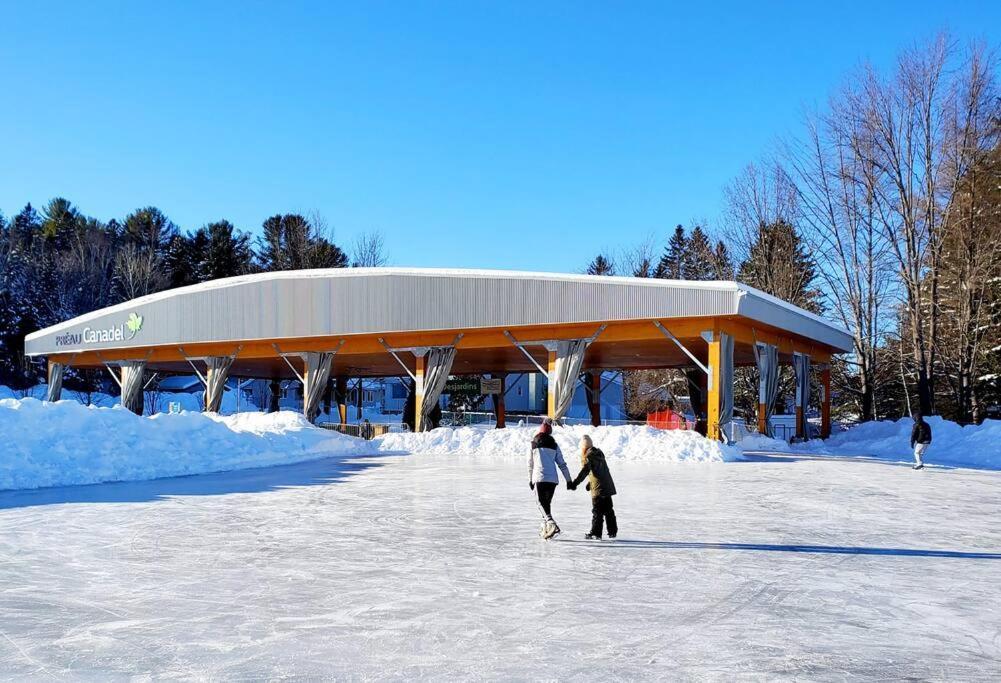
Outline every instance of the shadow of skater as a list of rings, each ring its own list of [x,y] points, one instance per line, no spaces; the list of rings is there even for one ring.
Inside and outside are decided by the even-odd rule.
[[[691,549],[704,550],[779,552],[824,554],[861,555],[942,558],[1001,560],[1001,553],[926,549],[868,547],[778,544],[693,542],[683,542],[640,540],[618,540],[613,542],[601,544],[601,547],[625,549],[648,549],[681,550]]]

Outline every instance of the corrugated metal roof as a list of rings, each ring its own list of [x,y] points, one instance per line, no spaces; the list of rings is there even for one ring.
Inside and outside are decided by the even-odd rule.
[[[851,337],[845,330],[813,314],[737,282],[687,281],[508,271],[393,268],[360,268],[273,272],[223,279],[153,294],[81,316],[28,335],[25,346],[29,355],[201,342],[420,331],[682,317],[739,315],[845,351],[851,350]],[[133,332],[124,325],[131,314],[142,317],[142,328]]]

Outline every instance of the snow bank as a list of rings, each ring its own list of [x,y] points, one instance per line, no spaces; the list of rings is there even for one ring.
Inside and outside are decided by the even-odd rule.
[[[894,421],[879,421],[863,423],[833,435],[827,440],[814,440],[804,443],[790,445],[783,441],[756,435],[747,437],[740,442],[742,450],[808,453],[847,456],[867,456],[896,461],[913,461],[913,455],[910,446],[910,436],[913,422],[909,417]],[[963,426],[935,415],[925,419],[932,426],[933,442],[924,456],[925,463],[996,469],[1001,469],[1001,420],[986,420],[980,425]]]
[[[189,392],[162,392],[158,394],[154,413],[169,413],[171,403],[178,403],[181,409],[199,412],[204,404],[203,391]],[[113,407],[119,403],[119,397],[100,392],[86,393],[64,388],[62,394],[62,399],[75,401],[82,404],[103,407]],[[231,414],[240,411],[256,411],[261,409],[245,396],[241,398],[239,405],[234,391],[226,391],[223,395],[220,411],[223,414]],[[47,385],[41,384],[22,390],[14,390],[0,384],[0,399],[19,399],[29,397],[43,400],[47,394]]]
[[[569,462],[576,465],[580,439],[585,434],[590,434],[594,442],[610,459],[633,460],[656,460],[668,462],[722,462],[739,460],[740,449],[711,441],[693,432],[660,430],[644,426],[605,426],[596,428],[587,426],[567,426],[554,429],[554,435]],[[373,442],[380,451],[437,454],[476,455],[503,457],[525,457],[527,446],[539,427],[519,426],[499,430],[486,425],[454,428],[442,428],[422,433],[391,433],[378,438]]]
[[[124,409],[87,406],[71,400],[48,403],[32,398],[0,400],[0,490],[131,480],[137,480],[285,464],[332,455],[363,453],[371,449],[364,442],[314,427],[296,412],[242,413],[227,417],[191,412],[140,417]]]

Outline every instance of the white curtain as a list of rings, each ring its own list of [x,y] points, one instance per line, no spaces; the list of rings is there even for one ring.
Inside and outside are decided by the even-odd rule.
[[[574,339],[557,342],[555,367],[549,378],[550,386],[549,391],[553,394],[555,406],[554,413],[551,417],[555,420],[561,419],[569,409],[576,386],[577,379],[580,373],[586,351],[591,339]]]
[[[720,431],[727,443],[732,442],[731,433],[733,418],[734,392],[734,362],[733,358],[734,348],[734,337],[726,333],[720,333],[720,356],[721,356],[719,377],[721,385],[720,390],[721,399],[719,421]]]
[[[65,366],[60,363],[50,363],[47,390],[47,401],[52,402],[59,401],[61,394]]]
[[[303,394],[304,398],[303,412],[307,419],[312,422],[318,414],[320,401],[327,385],[332,365],[332,361],[335,354],[331,352],[308,352],[301,354],[305,365]]]
[[[451,371],[456,353],[455,347],[432,347],[427,353],[423,378],[421,417],[420,423],[422,431],[429,431],[431,427],[429,417],[431,412],[439,400]]]
[[[125,407],[138,415],[142,415],[144,410],[143,399],[144,377],[146,364],[145,360],[120,361],[121,383],[121,405]]]
[[[755,346],[755,355],[759,377],[759,406],[764,405],[765,436],[773,437],[773,430],[771,421],[778,392],[779,369],[778,362],[778,348],[774,345],[758,342]]]
[[[801,423],[797,425],[799,433],[808,439],[807,424],[807,410],[809,402],[810,386],[810,358],[807,354],[794,353],[793,360],[794,369],[796,380],[796,406],[801,409]]]
[[[218,413],[220,409],[226,382],[231,367],[235,360],[235,356],[218,356],[206,358],[206,378],[204,408],[206,412]]]

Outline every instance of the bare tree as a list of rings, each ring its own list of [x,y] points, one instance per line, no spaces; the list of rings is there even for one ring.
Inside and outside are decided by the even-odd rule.
[[[906,332],[917,376],[917,395],[921,411],[929,414],[935,410],[935,373],[941,322],[940,293],[943,254],[946,232],[956,210],[957,188],[966,172],[988,144],[981,118],[986,112],[980,101],[987,91],[976,83],[993,83],[993,72],[977,47],[960,56],[943,33],[926,46],[904,52],[892,77],[883,79],[871,66],[864,71],[861,85],[847,105],[856,113],[866,143],[860,148],[874,170],[873,195],[879,219],[899,273]]]
[[[158,291],[163,288],[166,282],[166,277],[161,258],[151,249],[134,244],[128,244],[120,250],[116,256],[115,263],[116,282],[121,298],[126,300],[143,296]]]
[[[782,222],[795,226],[798,212],[798,197],[795,186],[781,165],[775,161],[769,161],[762,164],[748,164],[743,171],[724,188],[725,210],[723,220],[723,232],[734,253],[735,261],[743,261],[748,258],[751,247],[759,238],[761,227]]]
[[[852,394],[862,420],[875,420],[877,348],[885,330],[886,304],[889,297],[892,272],[889,263],[889,249],[879,222],[874,188],[875,174],[864,133],[860,130],[855,112],[837,101],[828,115],[808,118],[805,137],[786,146],[789,173],[796,189],[803,236],[816,256],[818,275],[825,284],[824,293],[833,311],[853,334],[853,352],[851,360],[855,381],[839,388]]]
[[[355,238],[351,250],[351,261],[352,267],[381,267],[387,265],[388,257],[386,253],[384,237],[379,230],[363,233]]]
[[[654,234],[649,234],[633,247],[620,250],[612,260],[616,267],[617,272],[627,276],[647,278],[652,277],[659,257],[657,253],[656,240]]]

